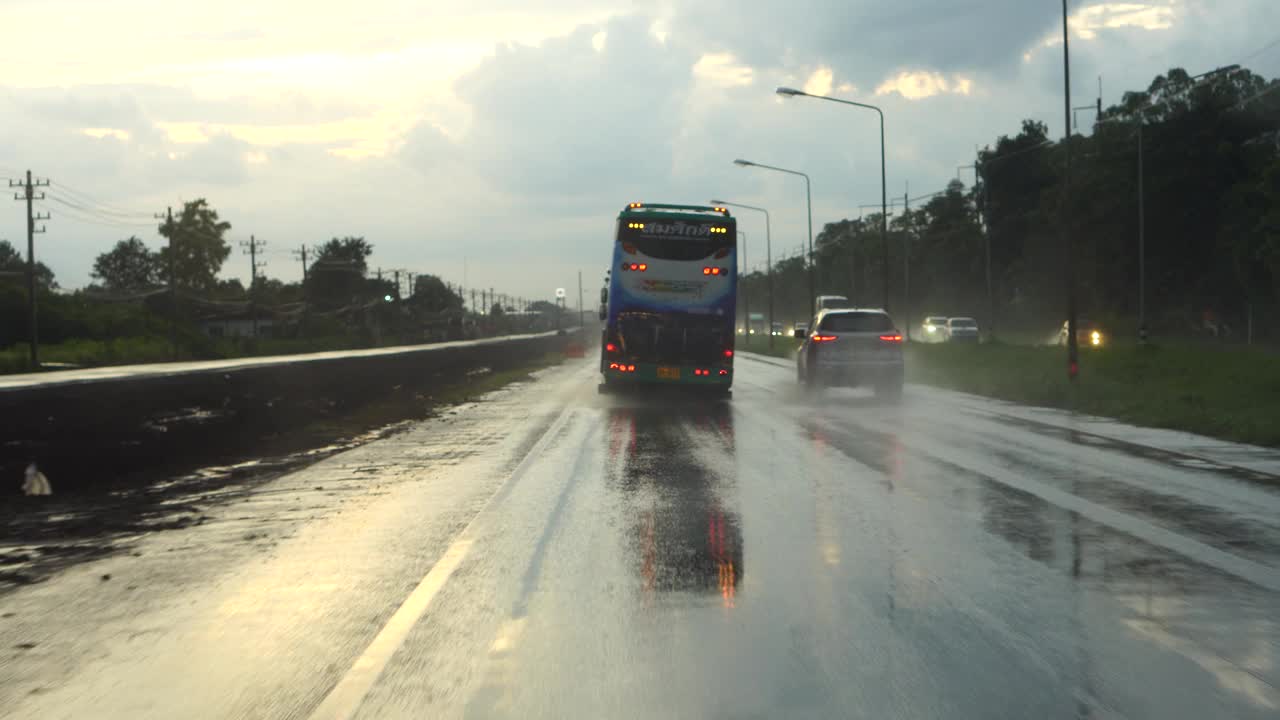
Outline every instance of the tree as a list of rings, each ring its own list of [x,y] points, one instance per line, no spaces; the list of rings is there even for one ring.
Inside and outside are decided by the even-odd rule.
[[[167,277],[172,270],[177,286],[200,291],[210,291],[217,286],[217,275],[230,252],[230,248],[224,237],[231,227],[230,223],[220,220],[217,212],[209,207],[205,199],[201,198],[186,203],[179,214],[171,220],[166,219],[159,227],[160,234],[170,241],[168,245],[159,252],[163,275]]]
[[[317,250],[314,263],[318,265],[329,263],[347,263],[353,266],[363,273],[367,270],[367,258],[372,255],[373,247],[362,237],[347,236],[342,238],[335,237],[320,246]]]
[[[505,315],[505,311],[500,303],[495,302],[492,306],[490,311],[490,315],[494,317],[500,317]]]
[[[363,237],[333,238],[318,248],[307,281],[308,296],[311,301],[324,306],[343,306],[370,295],[371,287],[364,279],[367,268],[367,259],[372,253],[373,247]]]
[[[463,302],[462,297],[455,293],[437,276],[428,274],[421,274],[415,278],[413,294],[412,298],[415,304],[430,312],[437,312],[461,309]]]
[[[24,284],[27,270],[27,263],[24,255],[18,251],[7,240],[0,240],[0,282],[6,281]],[[57,287],[52,270],[43,263],[37,262],[35,266],[35,274],[37,287],[43,290],[48,290]]]
[[[135,235],[125,240],[119,241],[113,249],[99,255],[95,261],[91,276],[100,281],[107,290],[117,292],[130,291],[147,288],[160,284],[160,256],[153,252]]]

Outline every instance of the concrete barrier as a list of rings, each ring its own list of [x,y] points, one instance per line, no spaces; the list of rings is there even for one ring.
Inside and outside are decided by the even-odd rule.
[[[114,478],[143,470],[153,473],[171,466],[175,471],[239,457],[253,457],[254,444],[319,420],[344,418],[367,405],[392,399],[425,409],[432,393],[466,380],[468,374],[483,368],[498,370],[520,366],[551,352],[562,352],[570,335],[552,333],[381,349],[233,360],[90,369],[0,378],[0,496],[18,495],[24,467],[33,461],[51,478],[58,493],[102,487]]]

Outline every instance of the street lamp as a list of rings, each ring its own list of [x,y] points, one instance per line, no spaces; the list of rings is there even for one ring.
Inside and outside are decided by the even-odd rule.
[[[804,96],[872,110],[878,113],[880,122],[881,167],[882,173],[882,224],[883,292],[883,309],[887,312],[889,308],[889,259],[887,224],[887,211],[888,207],[887,194],[885,155],[885,141],[884,114],[881,108],[876,106],[827,96],[811,94],[797,89],[785,87],[778,87],[775,92],[779,95],[786,97]]]
[[[810,186],[810,179],[808,175],[802,172],[740,159],[736,159],[733,164],[743,167],[755,167],[803,177],[806,185],[806,196],[808,223],[808,273],[811,302],[811,315],[816,313],[816,294],[814,266],[811,195]]]
[[[1071,144],[1072,140],[1069,44],[1069,23],[1068,0],[1062,0],[1062,17],[1064,60],[1064,132],[1065,136],[1064,149],[1063,206],[1064,216],[1061,223],[1065,253],[1068,317],[1067,321],[1068,375],[1069,380],[1074,381],[1078,375],[1077,312],[1074,249],[1070,231],[1066,224],[1069,211],[1071,159]]]
[[[749,348],[750,342],[750,325],[749,296],[744,287],[742,295],[744,308],[744,342]],[[749,266],[747,258],[747,248],[746,233],[739,230],[738,233],[741,243],[743,272],[741,274],[742,277],[749,273]]]
[[[769,211],[765,208],[720,200],[711,200],[711,205],[737,207],[762,212],[766,221],[766,265],[768,308],[768,326],[769,348],[773,348],[773,335],[772,331],[774,318],[773,283],[771,256],[771,233]],[[749,336],[751,328],[749,314],[747,320],[746,334]]]

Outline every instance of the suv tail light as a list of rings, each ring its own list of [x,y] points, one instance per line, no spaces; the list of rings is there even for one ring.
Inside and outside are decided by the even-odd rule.
[[[881,341],[891,343],[901,343],[903,340],[903,335],[896,333],[892,334],[880,335],[879,338]]]
[[[837,336],[831,335],[812,335],[812,341],[816,343],[820,343],[833,342],[837,340]]]

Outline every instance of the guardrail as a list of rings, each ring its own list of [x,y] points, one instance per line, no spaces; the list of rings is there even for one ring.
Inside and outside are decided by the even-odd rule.
[[[57,492],[79,489],[100,480],[162,465],[189,468],[201,458],[226,459],[231,448],[253,452],[252,443],[314,421],[345,416],[368,404],[391,397],[422,398],[423,408],[432,392],[462,381],[479,368],[499,370],[520,366],[551,352],[562,351],[571,334],[551,333],[424,345],[258,358],[87,369],[0,378],[0,488],[0,495],[17,494],[25,464],[35,461],[53,481]]]

